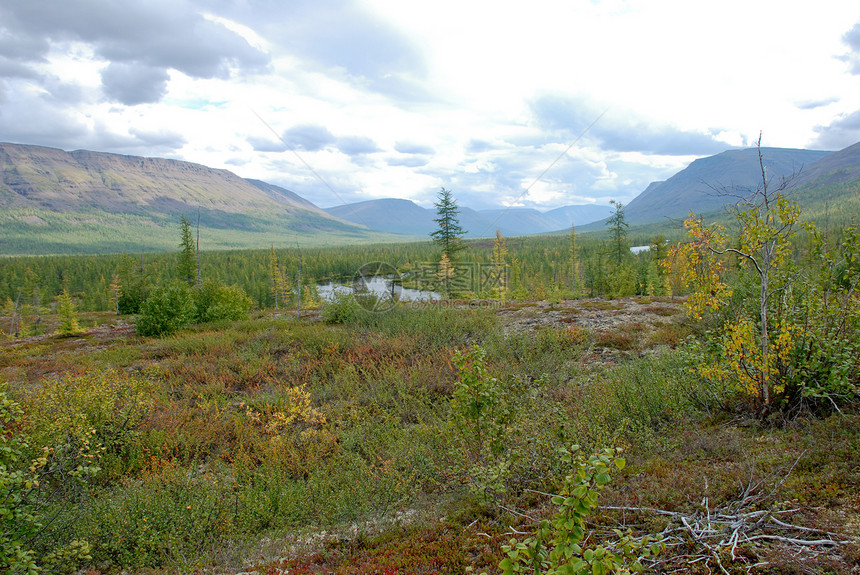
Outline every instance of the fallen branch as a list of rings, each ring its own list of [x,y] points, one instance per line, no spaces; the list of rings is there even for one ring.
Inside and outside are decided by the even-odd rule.
[[[755,498],[750,498],[748,493],[743,493],[742,503],[733,502],[720,509],[709,509],[706,499],[702,501],[706,509],[688,513],[683,513],[648,507],[614,506],[603,506],[601,509],[663,516],[671,519],[661,535],[665,538],[677,539],[679,543],[692,541],[704,551],[693,560],[687,563],[713,560],[721,572],[727,573],[722,561],[728,554],[734,562],[740,558],[737,552],[738,547],[758,541],[773,541],[792,546],[800,551],[816,547],[831,548],[851,543],[851,539],[844,535],[820,529],[797,525],[778,519],[777,515],[797,512],[801,509],[741,511]],[[802,534],[817,534],[819,538],[805,538]],[[776,534],[772,531],[778,531],[784,534]]]

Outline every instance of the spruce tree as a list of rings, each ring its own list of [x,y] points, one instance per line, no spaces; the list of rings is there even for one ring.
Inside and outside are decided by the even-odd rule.
[[[459,210],[450,190],[446,190],[443,186],[437,196],[437,200],[434,204],[437,210],[437,217],[434,221],[438,224],[438,229],[430,234],[433,239],[442,249],[443,254],[447,256],[449,260],[453,260],[456,253],[467,247],[460,240],[467,232],[460,226],[458,218]]]
[[[196,270],[197,266],[196,259],[196,246],[192,232],[190,228],[190,223],[183,214],[180,221],[180,230],[181,242],[179,246],[181,249],[179,256],[177,267],[177,273],[180,280],[192,286],[196,283]]]
[[[625,219],[623,203],[612,200],[609,202],[614,206],[615,210],[614,214],[607,220],[606,225],[609,227],[612,240],[613,253],[616,265],[620,265],[622,261],[626,246],[627,230],[629,226]]]

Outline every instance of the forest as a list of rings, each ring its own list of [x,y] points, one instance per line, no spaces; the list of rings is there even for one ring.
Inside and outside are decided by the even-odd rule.
[[[708,573],[853,573],[860,562],[860,295],[860,231],[852,223],[817,228],[775,184],[746,198],[722,226],[691,214],[681,229],[648,236],[628,229],[620,203],[604,232],[466,241],[452,251],[437,242],[197,253],[184,218],[174,253],[0,258],[0,346],[0,566],[12,573],[546,573],[677,572]],[[373,312],[351,296],[322,301],[314,291],[318,281],[349,279],[367,262],[390,263],[405,285],[427,280],[447,298]],[[502,270],[489,281],[455,282],[457,267]]]
[[[665,252],[660,235],[624,238],[625,248],[620,263],[609,256],[610,242],[605,238],[576,234],[564,234],[510,238],[505,240],[511,274],[510,297],[525,299],[592,297],[616,297],[642,294],[663,295],[666,291],[665,285],[655,285],[654,274],[661,274],[659,263]],[[177,257],[175,253],[133,254],[74,256],[37,256],[0,258],[0,304],[5,313],[11,313],[19,293],[25,316],[36,316],[39,310],[48,311],[65,288],[70,293],[80,311],[107,311],[115,309],[115,280],[128,284],[140,280],[153,286],[175,277]],[[318,282],[350,280],[362,265],[369,262],[385,262],[396,268],[407,280],[410,270],[438,264],[439,250],[430,240],[423,242],[280,249],[273,250],[282,272],[295,286],[300,259],[303,267],[303,286],[313,286]],[[201,277],[240,287],[251,297],[258,309],[274,308],[271,268],[272,249],[200,252]],[[494,240],[465,240],[467,248],[458,261],[474,265],[491,263]],[[648,245],[661,240],[661,247],[652,252],[629,253],[629,245]],[[477,298],[489,296],[469,289],[459,296]],[[574,279],[573,264],[579,268],[578,276]]]

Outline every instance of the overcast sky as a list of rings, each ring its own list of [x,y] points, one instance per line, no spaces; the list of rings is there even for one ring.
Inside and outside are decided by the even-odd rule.
[[[410,198],[428,207],[441,186],[451,189],[460,204],[478,208],[499,204],[546,208],[616,199],[627,203],[653,181],[667,178],[698,157],[752,144],[761,129],[766,146],[837,150],[860,141],[860,2],[658,1],[433,1],[221,0],[190,2],[183,0],[0,0],[0,141],[182,159],[283,185],[323,207],[382,197]]]

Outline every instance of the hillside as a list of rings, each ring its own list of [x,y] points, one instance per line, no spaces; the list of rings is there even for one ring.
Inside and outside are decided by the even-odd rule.
[[[459,218],[461,226],[467,231],[466,237],[491,237],[497,229],[504,235],[511,236],[545,233],[569,228],[571,223],[584,224],[606,217],[611,211],[610,206],[594,205],[566,206],[545,212],[527,208],[504,208],[477,210],[461,206]],[[434,209],[422,207],[409,200],[388,198],[387,199],[371,200],[329,208],[325,210],[330,215],[365,226],[373,230],[390,233],[426,235],[436,229]]]
[[[385,237],[331,216],[291,191],[256,180],[246,180],[229,171],[176,160],[137,157],[80,150],[71,152],[45,147],[0,143],[0,253],[7,255],[51,253],[98,253],[171,249],[175,247],[175,229],[181,214],[195,221],[199,215],[202,243],[209,249],[265,247],[269,245],[313,245],[343,241],[383,241]]]
[[[641,224],[659,221],[668,218],[684,218],[691,210],[700,214],[722,210],[729,201],[717,191],[722,188],[753,188],[762,181],[756,148],[730,150],[716,155],[695,160],[688,167],[662,182],[654,182],[626,206],[625,215],[629,224]],[[813,165],[831,153],[825,151],[773,148],[761,148],[768,175],[774,177],[787,176]]]
[[[845,183],[860,179],[860,141],[858,143],[836,152],[830,154],[803,169],[800,173],[795,183],[799,188],[814,183],[820,186]]]
[[[329,214],[340,219],[366,226],[370,229],[399,234],[425,235],[435,229],[434,215],[432,211],[421,207],[410,200],[391,198],[371,200],[327,208],[324,210]]]

